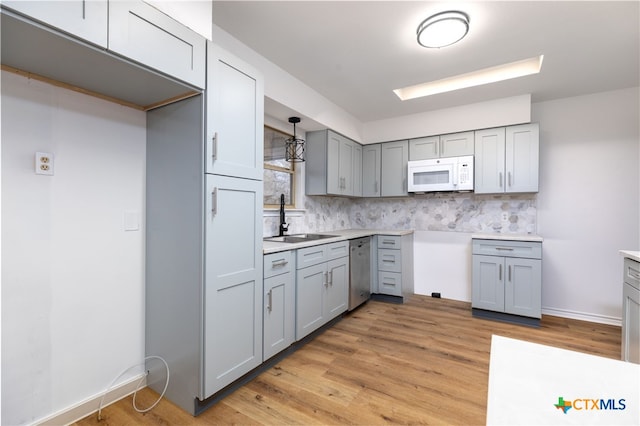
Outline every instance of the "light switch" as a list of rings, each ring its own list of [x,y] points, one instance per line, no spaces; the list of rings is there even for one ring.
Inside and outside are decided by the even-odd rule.
[[[138,231],[140,227],[140,221],[139,216],[140,218],[139,212],[134,210],[124,211],[124,231]]]

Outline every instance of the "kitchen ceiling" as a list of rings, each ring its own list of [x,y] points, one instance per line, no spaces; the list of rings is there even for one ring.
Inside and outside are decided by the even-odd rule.
[[[213,23],[339,106],[363,123],[416,113],[530,93],[534,102],[638,86],[640,71],[640,1],[504,1],[440,2],[418,1],[217,1],[213,2]],[[396,89],[542,55],[544,60],[539,74],[402,102],[392,91]],[[416,28],[426,18],[435,13],[452,9],[466,12],[470,18],[470,31],[458,44],[440,49],[426,49],[416,43]],[[267,101],[266,113],[284,121],[290,112]]]

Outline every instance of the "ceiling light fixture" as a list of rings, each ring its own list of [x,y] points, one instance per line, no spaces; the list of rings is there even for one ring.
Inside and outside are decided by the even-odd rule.
[[[288,138],[285,142],[285,160],[291,162],[305,162],[304,155],[305,151],[304,140],[296,137],[296,130],[295,125],[302,120],[298,117],[289,117],[288,121],[293,124],[294,128],[294,133],[292,138]]]
[[[417,41],[421,46],[429,48],[439,48],[451,45],[461,40],[467,33],[469,29],[469,18],[467,14],[459,11],[444,11],[431,16],[423,21],[417,28]]]
[[[402,101],[456,90],[466,88],[492,83],[539,73],[541,69],[543,59],[543,55],[523,60],[484,69],[448,78],[416,85],[394,90],[394,92]]]

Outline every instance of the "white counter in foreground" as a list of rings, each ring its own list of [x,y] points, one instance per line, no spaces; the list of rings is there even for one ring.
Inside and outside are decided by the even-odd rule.
[[[518,340],[494,335],[491,346],[487,410],[487,425],[635,425],[640,424],[640,365]],[[565,405],[570,408],[560,409],[557,405]]]

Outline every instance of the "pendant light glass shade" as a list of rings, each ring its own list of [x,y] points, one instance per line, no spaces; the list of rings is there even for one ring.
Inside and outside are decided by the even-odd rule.
[[[464,38],[469,29],[469,18],[465,13],[457,11],[447,11],[433,15],[422,22],[417,29],[417,41],[421,46],[429,48],[439,48],[451,45]]]
[[[294,134],[292,138],[288,138],[285,142],[285,160],[291,162],[304,162],[305,160],[304,156],[305,152],[305,143],[304,139],[297,138],[296,134],[295,125],[301,121],[299,117],[291,117],[287,120],[294,125]]]

